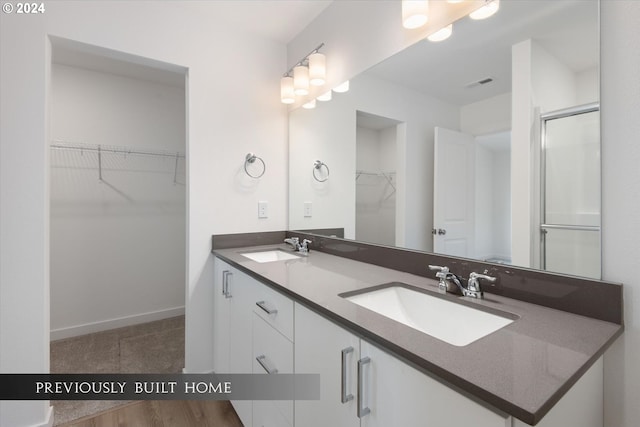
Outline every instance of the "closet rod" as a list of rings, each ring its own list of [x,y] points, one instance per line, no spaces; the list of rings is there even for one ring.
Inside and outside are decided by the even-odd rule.
[[[180,153],[156,150],[135,150],[124,147],[107,146],[76,143],[70,143],[62,141],[54,141],[49,147],[56,149],[94,152],[103,153],[119,154],[126,155],[130,154],[139,155],[156,156],[172,158],[185,158],[184,154]]]

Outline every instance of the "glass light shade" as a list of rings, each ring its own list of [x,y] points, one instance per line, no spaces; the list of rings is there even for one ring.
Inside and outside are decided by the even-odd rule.
[[[284,76],[286,77],[281,78],[281,102],[285,104],[291,104],[295,102],[295,96],[293,82],[293,78],[289,76]]]
[[[301,106],[305,109],[314,109],[316,106],[316,101],[314,98]]]
[[[309,81],[311,85],[316,86],[321,86],[325,84],[326,66],[325,55],[320,53],[315,53],[308,56],[309,64]]]
[[[447,0],[448,3],[460,3],[465,0]]]
[[[294,75],[293,80],[294,87],[294,91],[295,95],[308,95],[309,91],[309,69],[305,66],[300,65],[293,68]]]
[[[423,26],[428,20],[428,13],[429,5],[428,0],[402,0],[402,17],[403,27],[409,29],[414,29]]]
[[[349,89],[349,80],[347,80],[339,85],[333,89],[334,92],[339,93],[343,93],[348,91]]]
[[[470,13],[469,16],[472,19],[478,20],[485,19],[491,16],[497,12],[499,8],[499,0],[485,0],[485,5],[478,9]]]
[[[330,101],[332,98],[332,91],[330,90],[315,98],[319,101]]]
[[[436,42],[442,41],[450,37],[452,33],[452,30],[453,24],[451,24],[447,26],[430,35],[427,37],[429,41]]]

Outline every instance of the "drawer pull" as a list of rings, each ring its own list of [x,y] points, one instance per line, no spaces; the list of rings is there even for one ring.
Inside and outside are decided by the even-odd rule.
[[[364,391],[364,365],[369,364],[372,360],[368,357],[360,359],[357,363],[358,369],[358,389],[357,391],[358,395],[357,414],[358,418],[362,418],[370,413],[371,411],[369,407],[363,407],[364,403],[364,399],[363,395]]]
[[[258,301],[260,302],[256,302],[256,305],[268,314],[271,315],[277,314],[279,310],[275,309],[269,309],[266,305],[265,301]]]
[[[256,356],[256,361],[260,364],[267,374],[277,374],[278,372],[277,368],[273,367],[274,368],[270,367],[265,355],[261,355],[257,357]]]
[[[350,401],[354,398],[353,394],[347,394],[347,389],[346,391],[347,385],[347,355],[353,352],[354,348],[350,346],[342,350],[341,351],[341,403],[346,403]]]

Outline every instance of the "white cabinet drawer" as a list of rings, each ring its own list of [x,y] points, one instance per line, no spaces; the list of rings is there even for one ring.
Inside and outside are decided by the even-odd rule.
[[[255,401],[253,408],[253,427],[292,427],[293,425],[290,421],[286,419],[282,413],[269,401]]]
[[[259,316],[285,336],[291,341],[293,341],[293,309],[294,305],[293,300],[265,285],[258,287],[254,294],[255,304],[252,310]]]
[[[267,370],[273,375],[293,373],[293,363],[294,351],[292,342],[262,319],[262,318],[254,314],[253,319],[253,373],[258,374],[267,374]],[[258,412],[264,404],[271,405],[287,420],[289,424],[293,425],[293,401],[254,401],[254,425],[260,426],[259,420],[256,420],[256,405],[258,405]]]

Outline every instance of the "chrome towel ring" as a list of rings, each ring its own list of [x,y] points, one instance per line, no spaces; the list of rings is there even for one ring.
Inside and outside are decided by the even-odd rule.
[[[244,166],[244,170],[246,174],[252,178],[257,179],[263,176],[266,170],[266,165],[262,158],[261,158],[257,156],[253,153],[248,153],[245,158]],[[251,174],[248,169],[248,165],[254,164],[257,159],[262,165],[262,169],[261,173],[254,175]]]
[[[319,182],[324,182],[328,180],[330,173],[328,166],[323,162],[317,159],[314,163],[314,168],[312,171],[314,179]],[[317,172],[319,175],[323,166],[326,170],[326,178],[322,179],[318,177]]]

